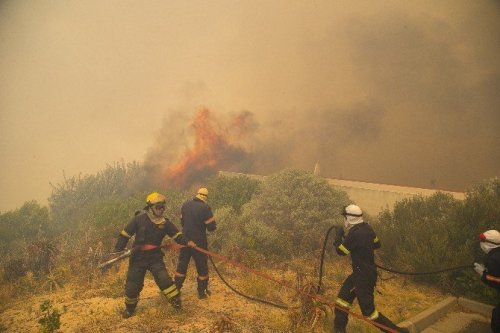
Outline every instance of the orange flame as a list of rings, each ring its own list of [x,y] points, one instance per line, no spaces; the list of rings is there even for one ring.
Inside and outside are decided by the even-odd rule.
[[[222,128],[207,108],[199,108],[191,125],[195,135],[195,139],[193,147],[187,150],[179,162],[168,168],[164,173],[163,178],[168,185],[180,188],[185,188],[215,173],[221,169],[228,170],[233,166],[246,158],[247,154],[240,144],[238,143],[245,138],[251,126],[250,122],[251,118],[251,114],[247,112],[236,116],[229,128]]]

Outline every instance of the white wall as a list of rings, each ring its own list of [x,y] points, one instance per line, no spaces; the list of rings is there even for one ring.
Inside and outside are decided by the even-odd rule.
[[[461,200],[465,199],[465,194],[461,192],[439,191],[441,190],[407,187],[363,182],[332,179],[326,178],[327,182],[331,185],[345,191],[355,204],[359,205],[363,210],[372,215],[376,215],[385,208],[392,208],[395,202],[417,195],[428,196],[435,194],[437,192],[449,193],[455,198]],[[246,176],[263,180],[264,176],[221,171],[218,173],[228,177],[235,176]]]

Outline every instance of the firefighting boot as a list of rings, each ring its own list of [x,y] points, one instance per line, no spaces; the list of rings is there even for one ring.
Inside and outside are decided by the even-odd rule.
[[[180,291],[186,278],[185,276],[177,276],[177,275],[174,277],[174,281],[177,288]]]
[[[206,299],[211,294],[209,290],[208,289],[208,278],[206,279],[200,280],[199,278],[197,279],[198,285],[197,289],[198,291],[198,298],[201,299]]]
[[[403,328],[399,327],[393,323],[393,322],[383,315],[384,314],[379,313],[379,315],[377,319],[374,321],[386,327],[398,332],[405,333],[409,333],[409,331],[407,328]],[[384,332],[390,332],[380,327],[378,328]]]
[[[125,319],[127,319],[134,315],[136,306],[137,306],[137,302],[136,304],[126,304],[126,307],[122,313],[122,317]]]
[[[180,294],[177,295],[169,299],[169,302],[175,310],[179,311],[182,310],[182,304]]]

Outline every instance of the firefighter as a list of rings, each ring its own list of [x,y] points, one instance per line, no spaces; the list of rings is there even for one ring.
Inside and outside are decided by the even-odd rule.
[[[481,281],[493,288],[500,290],[500,232],[496,230],[488,230],[480,235],[480,247],[486,254],[484,261],[484,264],[474,263],[474,269],[481,277]],[[492,312],[491,321],[491,328],[494,333],[500,333],[500,303],[498,303]]]
[[[146,201],[147,204],[143,211],[136,214],[120,233],[115,248],[115,252],[120,252],[125,248],[130,238],[135,235],[135,239],[133,243],[133,251],[130,258],[125,287],[125,309],[123,313],[123,318],[128,318],[133,315],[139,300],[139,296],[143,286],[146,271],[149,270],[152,274],[156,283],[165,297],[175,309],[180,310],[181,306],[180,294],[175,284],[166,269],[163,259],[163,253],[160,246],[164,237],[167,235],[180,244],[195,248],[196,244],[192,241],[187,239],[170,220],[163,215],[165,210],[166,200],[165,196],[157,192],[153,192],[147,196]]]
[[[337,308],[338,306],[349,311],[355,298],[357,298],[362,313],[365,317],[397,332],[410,332],[405,328],[400,328],[392,322],[375,308],[374,297],[374,290],[377,279],[377,272],[374,260],[374,249],[380,248],[380,242],[371,226],[363,220],[363,213],[359,206],[352,204],[345,207],[342,212],[344,219],[344,227],[337,228],[336,236],[334,242],[334,246],[338,254],[344,256],[350,254],[352,263],[352,272],[343,283],[336,299],[335,304],[334,332],[339,333],[346,332],[346,328],[348,321],[348,313]],[[379,327],[382,331],[387,332],[387,331]]]
[[[195,196],[183,204],[181,208],[181,220],[182,230],[186,237],[195,241],[198,247],[208,250],[207,231],[212,232],[216,229],[216,222],[212,212],[211,207],[207,204],[208,192],[207,188],[200,188]],[[175,275],[175,282],[179,290],[181,289],[185,280],[188,267],[191,257],[193,257],[198,275],[197,280],[197,285],[198,297],[205,300],[210,294],[208,287],[209,276],[208,271],[207,255],[191,248],[182,248],[179,255],[177,268]]]

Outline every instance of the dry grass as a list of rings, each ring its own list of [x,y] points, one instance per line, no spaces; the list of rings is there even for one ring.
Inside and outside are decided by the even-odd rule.
[[[287,311],[244,299],[230,291],[220,280],[212,269],[210,286],[213,294],[208,300],[198,300],[196,296],[196,269],[191,265],[182,295],[184,308],[182,312],[175,312],[160,295],[151,275],[147,276],[136,315],[126,321],[119,316],[123,306],[123,289],[127,263],[123,262],[107,272],[98,274],[90,280],[76,276],[73,282],[68,282],[60,289],[38,294],[15,293],[17,288],[27,289],[36,285],[35,280],[27,278],[17,285],[3,284],[0,288],[0,298],[8,301],[0,316],[0,327],[8,331],[23,332],[38,331],[39,305],[47,298],[61,314],[62,331],[67,332],[188,332],[291,332],[326,332],[331,331],[332,313],[320,304],[299,296],[288,288],[236,268],[218,263],[218,267],[233,287],[249,295],[280,303],[285,302],[293,307]],[[431,288],[419,286],[404,278],[396,277],[388,280],[379,280],[375,297],[378,310],[396,322],[415,315],[441,299],[443,295]],[[316,263],[302,260],[289,262],[287,271],[265,270],[265,273],[311,293],[315,291],[318,277]],[[333,301],[342,281],[350,272],[349,262],[328,260],[325,264],[323,281],[324,291],[322,297]],[[368,324],[352,317],[349,323],[349,332],[379,332]],[[167,256],[167,267],[172,274],[176,256]],[[356,304],[353,309],[357,313],[361,312]]]

